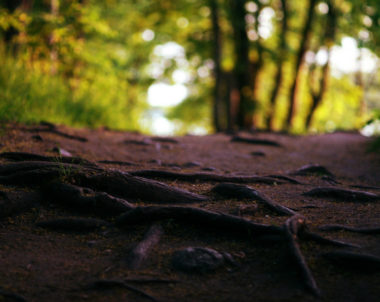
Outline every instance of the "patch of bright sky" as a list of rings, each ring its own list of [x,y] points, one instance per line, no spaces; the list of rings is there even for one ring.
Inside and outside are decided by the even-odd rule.
[[[272,19],[275,15],[275,14],[274,10],[270,7],[266,7],[264,8],[263,8],[259,16],[259,26],[258,31],[260,36],[264,39],[266,39],[270,37],[273,30]]]
[[[376,120],[370,124],[365,126],[360,132],[362,135],[370,137],[371,136],[375,135],[379,135],[380,133],[380,120]]]
[[[151,85],[148,90],[148,102],[151,106],[164,108],[174,106],[179,104],[188,96],[188,89],[184,84],[188,83],[192,77],[186,69],[192,63],[186,60],[184,47],[174,42],[169,42],[155,47],[153,53],[154,58],[150,67],[150,72],[153,77],[158,79],[163,74],[165,69],[171,66],[171,60],[175,60],[179,68],[172,73],[172,80],[176,83],[172,85],[161,82],[157,82]],[[331,65],[333,75],[338,77],[345,73],[351,73],[356,71],[360,68],[362,72],[369,73],[374,71],[376,67],[378,58],[369,50],[365,48],[359,50],[356,40],[350,37],[344,37],[341,42],[341,46],[333,46],[331,56]],[[151,116],[151,132],[158,135],[171,135],[174,131],[174,124],[164,117],[162,112]],[[272,32],[272,19],[275,15],[274,10],[268,7],[263,9],[259,17],[259,35],[264,39],[269,37]],[[306,60],[310,63],[315,61],[322,66],[327,60],[327,48],[322,48],[315,54],[309,51],[306,55]],[[197,71],[199,77],[208,77],[213,67],[210,60],[209,64],[199,67]],[[147,42],[154,38],[154,32],[146,28],[142,34],[142,38]],[[378,131],[379,125],[371,126],[363,129],[365,135],[371,135],[371,131]],[[254,2],[248,2],[246,8],[248,12],[253,12],[257,9]],[[257,40],[257,33],[252,29],[248,31],[248,37],[252,40]],[[198,134],[204,134],[205,129],[201,127],[195,131]],[[318,8],[324,13],[324,6]],[[182,20],[184,25],[186,20]],[[361,33],[364,38],[365,33]]]
[[[183,47],[174,42],[169,42],[164,44],[156,46],[153,51],[152,63],[149,69],[150,74],[157,79],[164,73],[165,69],[171,66],[173,60],[175,60],[178,66],[183,67],[174,71],[172,75],[175,84],[171,85],[163,82],[157,82],[151,85],[148,90],[148,96],[147,100],[150,105],[156,107],[169,107],[177,105],[183,101],[188,96],[188,90],[184,84],[190,79],[190,74],[184,69],[189,65],[185,57],[185,51]]]
[[[148,42],[149,41],[153,40],[155,36],[155,34],[153,30],[149,29],[145,29],[142,33],[142,35],[141,35],[143,40]]]
[[[155,83],[149,87],[148,92],[148,102],[151,106],[160,107],[169,107],[177,105],[183,101],[188,95],[188,91],[186,87],[182,84],[177,84],[171,85],[164,83]]]
[[[143,117],[140,121],[142,127],[149,130],[153,135],[160,135],[164,136],[169,135],[174,135],[175,129],[175,125],[164,116],[164,114],[161,109],[151,109],[146,112],[145,113]]]
[[[341,42],[341,46],[333,46],[331,54],[331,62],[332,72],[334,76],[338,77],[344,74],[352,73],[360,70],[365,73],[370,73],[374,71],[378,67],[376,67],[378,59],[369,49],[365,48],[359,49],[356,40],[350,37],[344,37]],[[311,51],[308,51],[305,56],[306,62],[310,64],[314,62],[320,65],[324,65],[327,61],[328,57],[327,49],[323,46],[316,54]]]
[[[360,50],[357,45],[355,39],[348,37],[342,38],[342,46],[334,46],[332,50],[331,57],[331,62],[332,68],[338,71],[345,73],[349,73],[357,71],[360,69],[362,72],[369,73],[375,71],[377,58],[370,50],[364,48]]]

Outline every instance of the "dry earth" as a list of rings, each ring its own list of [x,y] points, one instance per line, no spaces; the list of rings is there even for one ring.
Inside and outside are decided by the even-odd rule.
[[[327,259],[323,254],[333,251],[348,251],[380,257],[380,235],[351,232],[346,230],[321,232],[320,226],[334,224],[363,228],[380,227],[380,183],[380,154],[366,152],[370,140],[356,133],[337,133],[304,137],[266,133],[239,133],[241,137],[270,140],[282,146],[262,145],[231,141],[231,135],[219,134],[201,137],[193,136],[176,137],[171,140],[153,138],[134,133],[99,130],[75,129],[45,125],[29,126],[10,124],[3,127],[0,139],[0,152],[25,152],[53,157],[60,170],[59,180],[67,182],[78,172],[71,166],[60,165],[59,152],[97,163],[99,168],[119,170],[127,172],[142,170],[163,170],[178,173],[204,173],[228,176],[279,175],[290,177],[300,183],[290,183],[285,179],[269,177],[271,183],[248,182],[243,184],[252,187],[269,199],[293,210],[306,218],[308,229],[327,238],[339,240],[361,246],[356,248],[323,245],[311,240],[299,240],[300,249],[321,292],[321,297],[317,298],[307,286],[304,276],[289,248],[289,241],[283,236],[264,236],[214,227],[180,218],[160,219],[156,221],[138,221],[123,227],[114,226],[118,216],[103,218],[109,223],[92,232],[57,231],[37,226],[40,222],[63,217],[95,217],[91,209],[79,211],[55,202],[56,197],[38,194],[46,181],[43,177],[34,179],[33,184],[23,180],[8,181],[13,171],[3,172],[15,162],[8,158],[0,158],[0,301],[152,301],[149,297],[134,291],[129,286],[143,291],[158,301],[318,301],[380,301],[380,263],[363,261],[357,266],[354,259],[344,263]],[[206,196],[207,200],[180,205],[230,214],[258,223],[282,227],[289,217],[280,215],[253,198],[225,197],[210,190],[221,181],[202,179],[194,174],[187,180],[157,176],[154,180]],[[183,272],[175,269],[171,261],[173,252],[190,246],[210,248],[230,254],[235,260],[209,272]],[[138,269],[129,266],[130,252],[153,223],[160,223],[164,232]],[[320,197],[302,194],[318,187],[333,187],[370,192],[376,198],[360,200],[352,192],[345,198],[328,195]],[[331,172],[332,176],[321,170],[293,175],[289,173],[309,164],[320,164]],[[133,197],[128,201],[139,207],[158,204],[153,191],[152,198]],[[89,288],[89,284],[101,280],[117,280],[125,283],[109,283],[107,289]],[[105,160],[125,163],[98,163]],[[24,206],[18,207],[17,199]],[[12,209],[8,204],[17,204]]]

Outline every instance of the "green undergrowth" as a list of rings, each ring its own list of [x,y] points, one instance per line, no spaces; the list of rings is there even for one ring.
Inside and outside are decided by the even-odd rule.
[[[58,75],[50,75],[26,66],[21,61],[8,56],[0,55],[0,121],[5,122],[35,123],[41,121],[45,121],[77,127],[94,127],[105,126],[115,129],[137,129],[136,111],[140,108],[131,108],[127,101],[127,87],[121,82],[109,76],[99,74],[87,80],[81,79],[74,89],[69,85],[70,80]]]

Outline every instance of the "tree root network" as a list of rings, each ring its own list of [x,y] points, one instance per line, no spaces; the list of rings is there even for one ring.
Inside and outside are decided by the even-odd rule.
[[[110,223],[104,220],[83,218],[64,218],[38,222],[36,226],[69,231],[92,230],[113,224],[122,229],[129,225],[146,223],[152,225],[144,236],[130,252],[126,260],[130,269],[139,269],[147,260],[151,251],[159,242],[163,234],[163,227],[152,222],[170,219],[178,222],[208,229],[215,229],[223,233],[232,232],[246,235],[249,240],[260,240],[265,237],[275,237],[286,242],[295,265],[309,291],[316,296],[320,296],[320,291],[303,255],[299,244],[300,240],[311,240],[319,244],[353,248],[357,246],[348,243],[326,238],[309,230],[305,218],[294,211],[271,200],[253,188],[235,183],[252,183],[259,182],[270,183],[287,182],[299,184],[297,180],[279,175],[273,175],[268,177],[250,176],[229,176],[207,173],[176,173],[165,171],[151,170],[127,172],[116,170],[107,170],[93,163],[73,158],[68,159],[48,157],[34,154],[13,152],[0,154],[2,158],[19,162],[0,165],[0,183],[36,188],[39,193],[32,198],[23,191],[19,203],[7,192],[0,191],[0,211],[4,217],[14,214],[34,206],[37,199],[42,199],[46,202],[55,202],[70,209],[79,210],[107,217],[118,217]],[[212,192],[227,198],[245,198],[257,201],[278,214],[292,216],[281,226],[258,223],[241,217],[190,206],[166,205],[140,206],[134,201],[144,201],[152,203],[167,203],[172,204],[208,201],[207,197],[143,177],[141,176],[192,181],[197,180],[223,182],[213,187]],[[370,201],[380,199],[379,195],[367,192],[350,190],[333,187],[319,187],[303,194],[308,196],[327,197],[357,201]],[[372,255],[343,251],[338,251],[324,254],[326,258],[339,263],[352,262],[354,266],[372,267],[379,268],[380,259]],[[115,280],[101,279],[90,284],[89,289],[99,289],[119,287],[125,288],[153,301],[158,300],[143,291],[128,284],[127,280]],[[337,225],[321,226],[324,231],[344,230],[369,234],[379,234],[379,228],[356,228]],[[4,292],[0,290],[0,295],[7,296]]]

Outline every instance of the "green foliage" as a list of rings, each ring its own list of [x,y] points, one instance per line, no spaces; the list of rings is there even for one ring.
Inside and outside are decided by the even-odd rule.
[[[33,122],[43,120],[71,125],[96,127],[102,125],[113,128],[146,130],[140,120],[148,108],[146,97],[149,86],[156,82],[175,83],[173,75],[178,70],[186,72],[190,78],[184,83],[189,91],[189,97],[176,107],[166,110],[167,115],[175,124],[177,133],[190,132],[199,127],[210,132],[212,128],[213,66],[213,35],[210,2],[193,0],[134,1],[130,0],[85,1],[73,0],[56,0],[59,6],[54,13],[52,7],[53,1],[39,0],[24,0],[22,5],[7,8],[5,3],[0,3],[0,45],[2,49],[0,61],[0,120],[7,121]],[[272,88],[277,84],[274,76],[279,60],[279,36],[283,14],[280,0],[266,1],[238,1],[243,5],[247,2],[252,7],[245,13],[249,39],[249,58],[253,63],[262,51],[263,64],[259,74],[257,98],[258,104],[248,104],[246,110],[254,112],[259,127],[264,127]],[[313,119],[312,130],[318,132],[361,127],[368,115],[360,112],[361,100],[367,96],[363,88],[355,82],[353,73],[339,77],[332,76],[327,92]],[[380,19],[380,6],[378,1],[342,0],[333,2],[338,12],[338,30],[335,45],[345,36],[353,37],[360,47],[367,47],[375,53],[380,53],[380,31],[378,26]],[[288,0],[289,27],[286,37],[286,54],[284,60],[284,79],[279,91],[274,124],[277,131],[283,127],[288,105],[288,99],[295,59],[304,22],[308,1]],[[235,63],[233,25],[230,19],[230,1],[217,1],[221,39],[221,73],[231,76]],[[305,131],[304,122],[312,100],[307,87],[309,63],[303,67],[294,131],[300,133]],[[318,7],[328,0],[317,3],[317,13],[312,32],[311,50],[316,52],[322,45],[327,13]],[[157,48],[168,42],[175,42],[184,48],[184,55],[170,58],[157,55]],[[266,17],[255,12],[255,3],[272,15],[266,22],[272,28],[268,35],[257,40],[258,30]],[[371,88],[371,95],[377,95],[380,89],[376,78]],[[369,106],[371,110],[380,104],[375,96]],[[142,34],[148,30],[150,37],[144,38]],[[159,72],[151,72],[158,67]],[[244,66],[253,70],[253,66]]]
[[[0,120],[6,121],[29,122],[35,122],[43,120],[77,126],[84,126],[97,127],[103,125],[115,128],[137,128],[137,122],[133,116],[137,114],[126,105],[124,92],[127,96],[127,87],[113,81],[112,77],[95,78],[92,83],[82,81],[75,91],[68,87],[67,82],[59,76],[47,75],[38,71],[26,69],[21,62],[3,55],[0,60],[1,67],[0,72]]]

